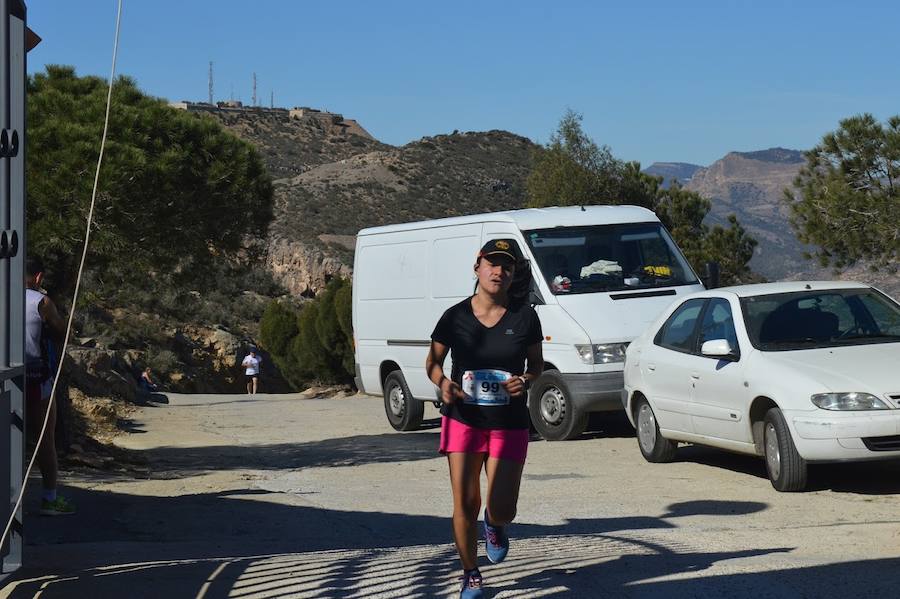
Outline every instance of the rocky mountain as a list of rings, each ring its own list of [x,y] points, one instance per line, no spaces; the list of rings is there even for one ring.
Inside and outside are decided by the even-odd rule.
[[[356,232],[366,227],[425,219],[523,207],[525,203],[525,185],[534,144],[526,138],[502,131],[455,133],[424,138],[397,148],[374,140],[360,127],[348,130],[339,119],[322,119],[321,114],[299,118],[288,114],[247,110],[212,112],[227,128],[259,149],[275,182],[275,215],[267,241],[268,266],[280,283],[294,295],[314,295],[333,275],[349,276]]]
[[[707,167],[698,169],[685,187],[712,199],[712,206],[708,221],[712,223],[724,223],[729,214],[735,214],[744,228],[759,241],[751,266],[754,270],[770,280],[825,279],[838,278],[863,281],[878,286],[894,295],[900,295],[900,276],[870,271],[865,265],[860,265],[841,273],[835,273],[802,256],[808,249],[797,240],[789,221],[789,211],[783,200],[784,190],[792,186],[794,179],[805,160],[802,152],[783,148],[773,148],[766,150],[751,152],[732,152]]]
[[[729,214],[736,214],[740,223],[760,242],[750,267],[767,278],[777,280],[794,273],[811,271],[810,264],[802,255],[804,249],[796,239],[788,221],[788,210],[782,199],[784,189],[790,186],[805,161],[801,152],[779,148],[757,152],[731,152],[708,167],[699,169],[685,187],[712,199],[713,205],[708,219],[715,224],[725,222]]]

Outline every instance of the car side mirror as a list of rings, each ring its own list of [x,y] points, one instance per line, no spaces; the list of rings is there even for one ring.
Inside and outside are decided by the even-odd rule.
[[[709,357],[714,357],[728,360],[735,361],[738,357],[735,351],[727,340],[723,339],[715,339],[704,342],[701,347],[701,355]]]

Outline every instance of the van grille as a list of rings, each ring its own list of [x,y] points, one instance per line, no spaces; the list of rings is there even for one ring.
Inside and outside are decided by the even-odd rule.
[[[895,435],[893,436],[886,436],[862,438],[862,440],[866,447],[871,451],[896,451],[900,450],[900,435]]]

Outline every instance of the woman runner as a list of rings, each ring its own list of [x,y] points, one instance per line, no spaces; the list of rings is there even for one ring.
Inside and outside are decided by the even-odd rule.
[[[453,534],[464,572],[460,594],[461,599],[482,598],[482,578],[477,566],[477,522],[481,506],[480,476],[483,468],[487,476],[487,501],[483,523],[487,556],[492,563],[500,563],[510,547],[506,527],[515,518],[521,478],[526,457],[529,432],[529,415],[526,405],[527,389],[543,370],[541,325],[534,309],[525,301],[511,301],[509,292],[521,254],[515,239],[490,240],[481,250],[474,266],[478,281],[475,294],[450,308],[443,314],[433,332],[426,370],[432,382],[440,388],[443,403],[440,452],[447,455],[454,503]],[[451,378],[444,377],[443,364],[450,349],[452,353]]]

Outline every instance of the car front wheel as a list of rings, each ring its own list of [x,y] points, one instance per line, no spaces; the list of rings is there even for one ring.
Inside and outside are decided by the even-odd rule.
[[[805,488],[807,480],[807,463],[799,454],[795,446],[785,419],[779,408],[770,408],[766,414],[764,421],[764,452],[769,479],[776,490],[783,492],[801,491]]]
[[[660,433],[658,424],[654,413],[648,401],[641,397],[637,403],[635,414],[638,444],[643,457],[649,462],[660,463],[670,462],[674,459],[677,447],[677,443],[663,437]]]

